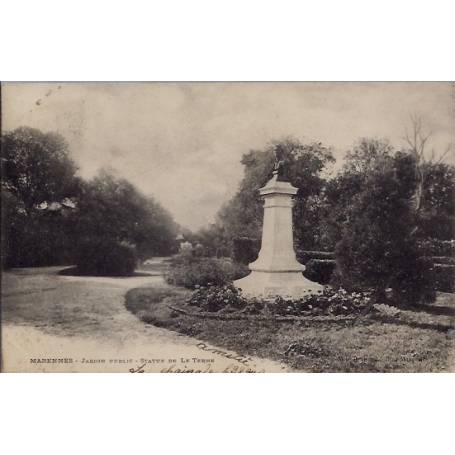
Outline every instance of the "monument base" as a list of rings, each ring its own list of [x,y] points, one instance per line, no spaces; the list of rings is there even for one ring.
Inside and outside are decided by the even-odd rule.
[[[290,298],[300,298],[309,295],[321,293],[324,287],[318,283],[309,280],[303,276],[301,272],[277,272],[255,271],[253,270],[249,275],[241,279],[234,281],[234,286],[242,290],[242,294],[248,297],[255,297],[272,298],[278,296]]]

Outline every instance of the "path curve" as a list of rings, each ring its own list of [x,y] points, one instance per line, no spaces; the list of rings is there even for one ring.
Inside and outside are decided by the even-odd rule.
[[[124,295],[131,288],[166,286],[161,275],[125,278],[75,277],[58,275],[61,267],[19,269],[5,272],[2,278],[2,371],[54,372],[126,372],[132,370],[143,370],[147,372],[185,372],[189,371],[238,372],[247,370],[262,372],[286,372],[288,367],[271,360],[240,356],[232,351],[216,347],[187,336],[145,324],[124,308]],[[71,363],[60,362],[52,359],[72,359]]]

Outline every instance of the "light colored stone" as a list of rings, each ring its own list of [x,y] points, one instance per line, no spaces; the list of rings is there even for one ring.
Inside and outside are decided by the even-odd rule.
[[[292,218],[293,196],[297,193],[297,189],[288,182],[278,181],[278,174],[276,170],[271,180],[259,191],[264,200],[264,216],[261,249],[257,260],[249,265],[251,272],[247,277],[235,281],[234,285],[242,290],[243,295],[270,298],[278,295],[295,298],[322,292],[323,287],[318,283],[312,282],[301,274],[306,268],[296,260],[295,252],[293,246]]]
[[[180,252],[183,253],[188,253],[192,251],[193,250],[193,246],[190,242],[186,241],[180,244]]]

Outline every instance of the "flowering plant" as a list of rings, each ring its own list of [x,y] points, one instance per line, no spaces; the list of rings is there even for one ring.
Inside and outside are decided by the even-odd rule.
[[[231,284],[221,286],[215,286],[211,285],[207,286],[200,286],[196,285],[196,289],[193,293],[188,301],[189,305],[200,307],[202,311],[217,312],[223,309],[230,308],[234,310],[240,310],[246,307],[248,300],[240,294],[239,290]]]
[[[347,314],[358,314],[367,311],[371,306],[371,293],[367,292],[356,292],[348,293],[344,288],[334,289],[325,286],[321,293],[305,296],[299,299],[288,299],[281,297],[277,297],[273,302],[268,304],[268,311],[275,314],[288,315],[317,314],[328,314],[332,315]]]
[[[247,298],[241,294],[240,290],[230,284],[223,286],[199,286],[187,301],[188,305],[199,307],[202,311],[217,312],[231,312],[242,311],[243,313],[254,314],[262,313],[271,315],[294,316],[315,314],[323,315],[358,314],[369,311],[372,306],[371,292],[347,292],[344,288],[334,289],[326,286],[321,293],[306,296],[296,299],[287,298],[279,296],[272,300]]]

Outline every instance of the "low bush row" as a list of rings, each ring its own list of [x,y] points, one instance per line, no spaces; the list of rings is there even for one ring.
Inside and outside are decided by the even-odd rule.
[[[419,242],[420,246],[427,256],[450,256],[455,257],[455,240],[426,239]]]
[[[455,292],[455,258],[448,256],[435,256],[431,258],[432,264],[430,267],[430,272],[434,280],[434,290],[442,292]],[[323,284],[334,284],[336,278],[334,275],[336,268],[336,261],[333,259],[310,259],[305,265],[306,269],[303,274],[304,276],[313,281]],[[329,255],[333,253],[326,253]]]
[[[244,265],[232,262],[230,259],[222,259],[184,256],[180,255],[173,259],[171,266],[165,277],[168,284],[194,289],[199,286],[211,286],[215,285],[219,286],[248,275],[249,269]]]
[[[214,285],[221,286],[243,277],[250,272],[246,265],[238,263],[226,258],[222,259],[213,258],[197,257],[190,255],[181,254],[174,257],[171,262],[171,266],[166,276],[167,283],[192,289],[200,286],[210,286]],[[310,259],[306,263],[303,275],[313,281],[323,284],[339,285],[336,275],[336,261],[332,259]],[[454,292],[455,272],[455,267],[448,257],[447,263],[435,264],[431,266],[431,272],[434,277],[434,290],[448,292]],[[317,252],[319,256],[328,255],[333,253]],[[406,278],[405,269],[401,279],[404,283]],[[421,282],[426,278],[422,275]]]
[[[431,258],[434,264],[438,265],[440,264],[455,265],[455,257],[447,256],[434,256]]]
[[[110,239],[94,239],[80,243],[76,256],[77,271],[79,274],[101,276],[129,276],[133,274],[137,264],[137,257],[135,248],[129,244],[123,243]]]
[[[304,276],[312,281],[314,281],[323,284],[330,284],[331,280],[336,267],[336,261],[332,259],[310,259],[305,265],[306,269],[303,273]]]
[[[298,261],[304,264],[305,264],[311,260],[334,260],[335,258],[335,253],[333,252],[319,251],[315,251],[297,250],[296,254]]]

